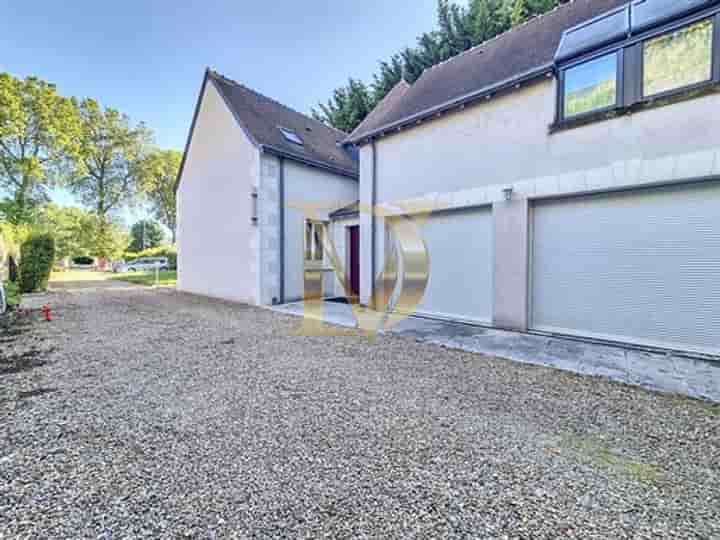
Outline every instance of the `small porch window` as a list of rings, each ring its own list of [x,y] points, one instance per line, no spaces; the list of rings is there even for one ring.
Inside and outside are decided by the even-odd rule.
[[[324,259],[324,254],[323,245],[326,226],[322,221],[306,220],[305,225],[305,262],[322,262]]]

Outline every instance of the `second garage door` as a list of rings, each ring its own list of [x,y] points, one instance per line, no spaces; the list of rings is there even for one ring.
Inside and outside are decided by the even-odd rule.
[[[571,198],[536,204],[533,213],[532,293],[531,324],[535,329],[712,353],[720,353],[720,183],[705,183],[685,186]]]
[[[422,233],[428,250],[430,261],[430,269],[429,280],[425,295],[417,311],[421,314],[440,317],[488,323],[492,317],[492,214],[490,208],[471,209],[434,213],[422,228]]]

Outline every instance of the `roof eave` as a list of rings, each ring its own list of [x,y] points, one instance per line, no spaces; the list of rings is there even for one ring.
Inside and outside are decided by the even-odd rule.
[[[529,83],[554,72],[554,63],[550,62],[539,67],[507,79],[453,99],[411,115],[381,126],[365,133],[348,137],[342,143],[360,145],[367,144],[370,140],[395,132],[410,128],[427,119],[473,103],[482,99],[486,99],[494,94],[503,93],[514,90],[525,83]]]
[[[359,180],[359,172],[350,170],[321,161],[304,156],[270,145],[262,144],[259,149],[265,153],[285,158],[313,167],[317,168],[356,180]]]

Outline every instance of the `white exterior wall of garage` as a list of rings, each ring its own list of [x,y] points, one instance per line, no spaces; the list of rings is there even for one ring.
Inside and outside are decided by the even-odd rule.
[[[555,81],[549,78],[506,95],[363,145],[360,153],[361,203],[387,205],[423,200],[450,215],[467,215],[464,228],[455,221],[433,235],[445,238],[440,252],[433,248],[432,236],[428,241],[432,275],[447,264],[444,275],[431,277],[431,289],[421,311],[458,319],[482,319],[483,302],[491,298],[491,325],[518,330],[537,329],[705,352],[720,352],[713,336],[720,335],[720,256],[718,248],[720,192],[712,182],[720,177],[720,97],[711,95],[551,134],[548,128],[555,114]],[[379,273],[386,237],[381,219],[376,219],[375,264],[371,261],[370,215],[361,215],[361,302],[370,303],[372,270]],[[489,252],[489,279],[478,272],[474,255]],[[484,213],[490,218],[489,232],[472,217]],[[434,262],[434,251],[444,258],[454,256],[455,264]],[[616,285],[616,299],[596,294]],[[504,200],[503,189],[513,187],[512,201]],[[612,273],[624,264],[626,269],[616,280]],[[468,259],[475,269],[458,270]],[[643,191],[652,186],[677,186],[653,191]],[[644,241],[640,248],[622,243]],[[619,326],[623,316],[632,325]],[[703,182],[705,186],[691,187],[690,182]],[[604,198],[588,195],[613,192]],[[665,264],[666,272],[651,271]],[[593,266],[593,256],[604,262]],[[473,246],[482,241],[492,245]]]

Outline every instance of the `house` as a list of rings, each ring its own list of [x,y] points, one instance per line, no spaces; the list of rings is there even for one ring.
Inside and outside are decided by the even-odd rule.
[[[307,293],[325,296],[345,295],[335,270],[349,282],[359,283],[359,219],[350,209],[359,197],[357,156],[341,144],[347,135],[324,125],[217,73],[208,69],[204,76],[177,183],[178,209],[178,290],[252,304],[268,305],[302,299]],[[333,233],[341,268],[336,267],[321,247],[328,240],[326,236]],[[315,291],[304,290],[307,275],[314,275]]]
[[[471,322],[515,330],[575,336],[711,355],[720,353],[720,69],[720,2],[707,0],[574,0],[424,72],[412,86],[402,81],[345,141],[359,147],[360,208],[381,207],[387,212],[420,200],[437,209],[421,226],[430,261],[429,282],[416,313],[423,316]],[[387,250],[393,246],[389,216],[361,212],[361,303],[372,303],[375,280]]]

